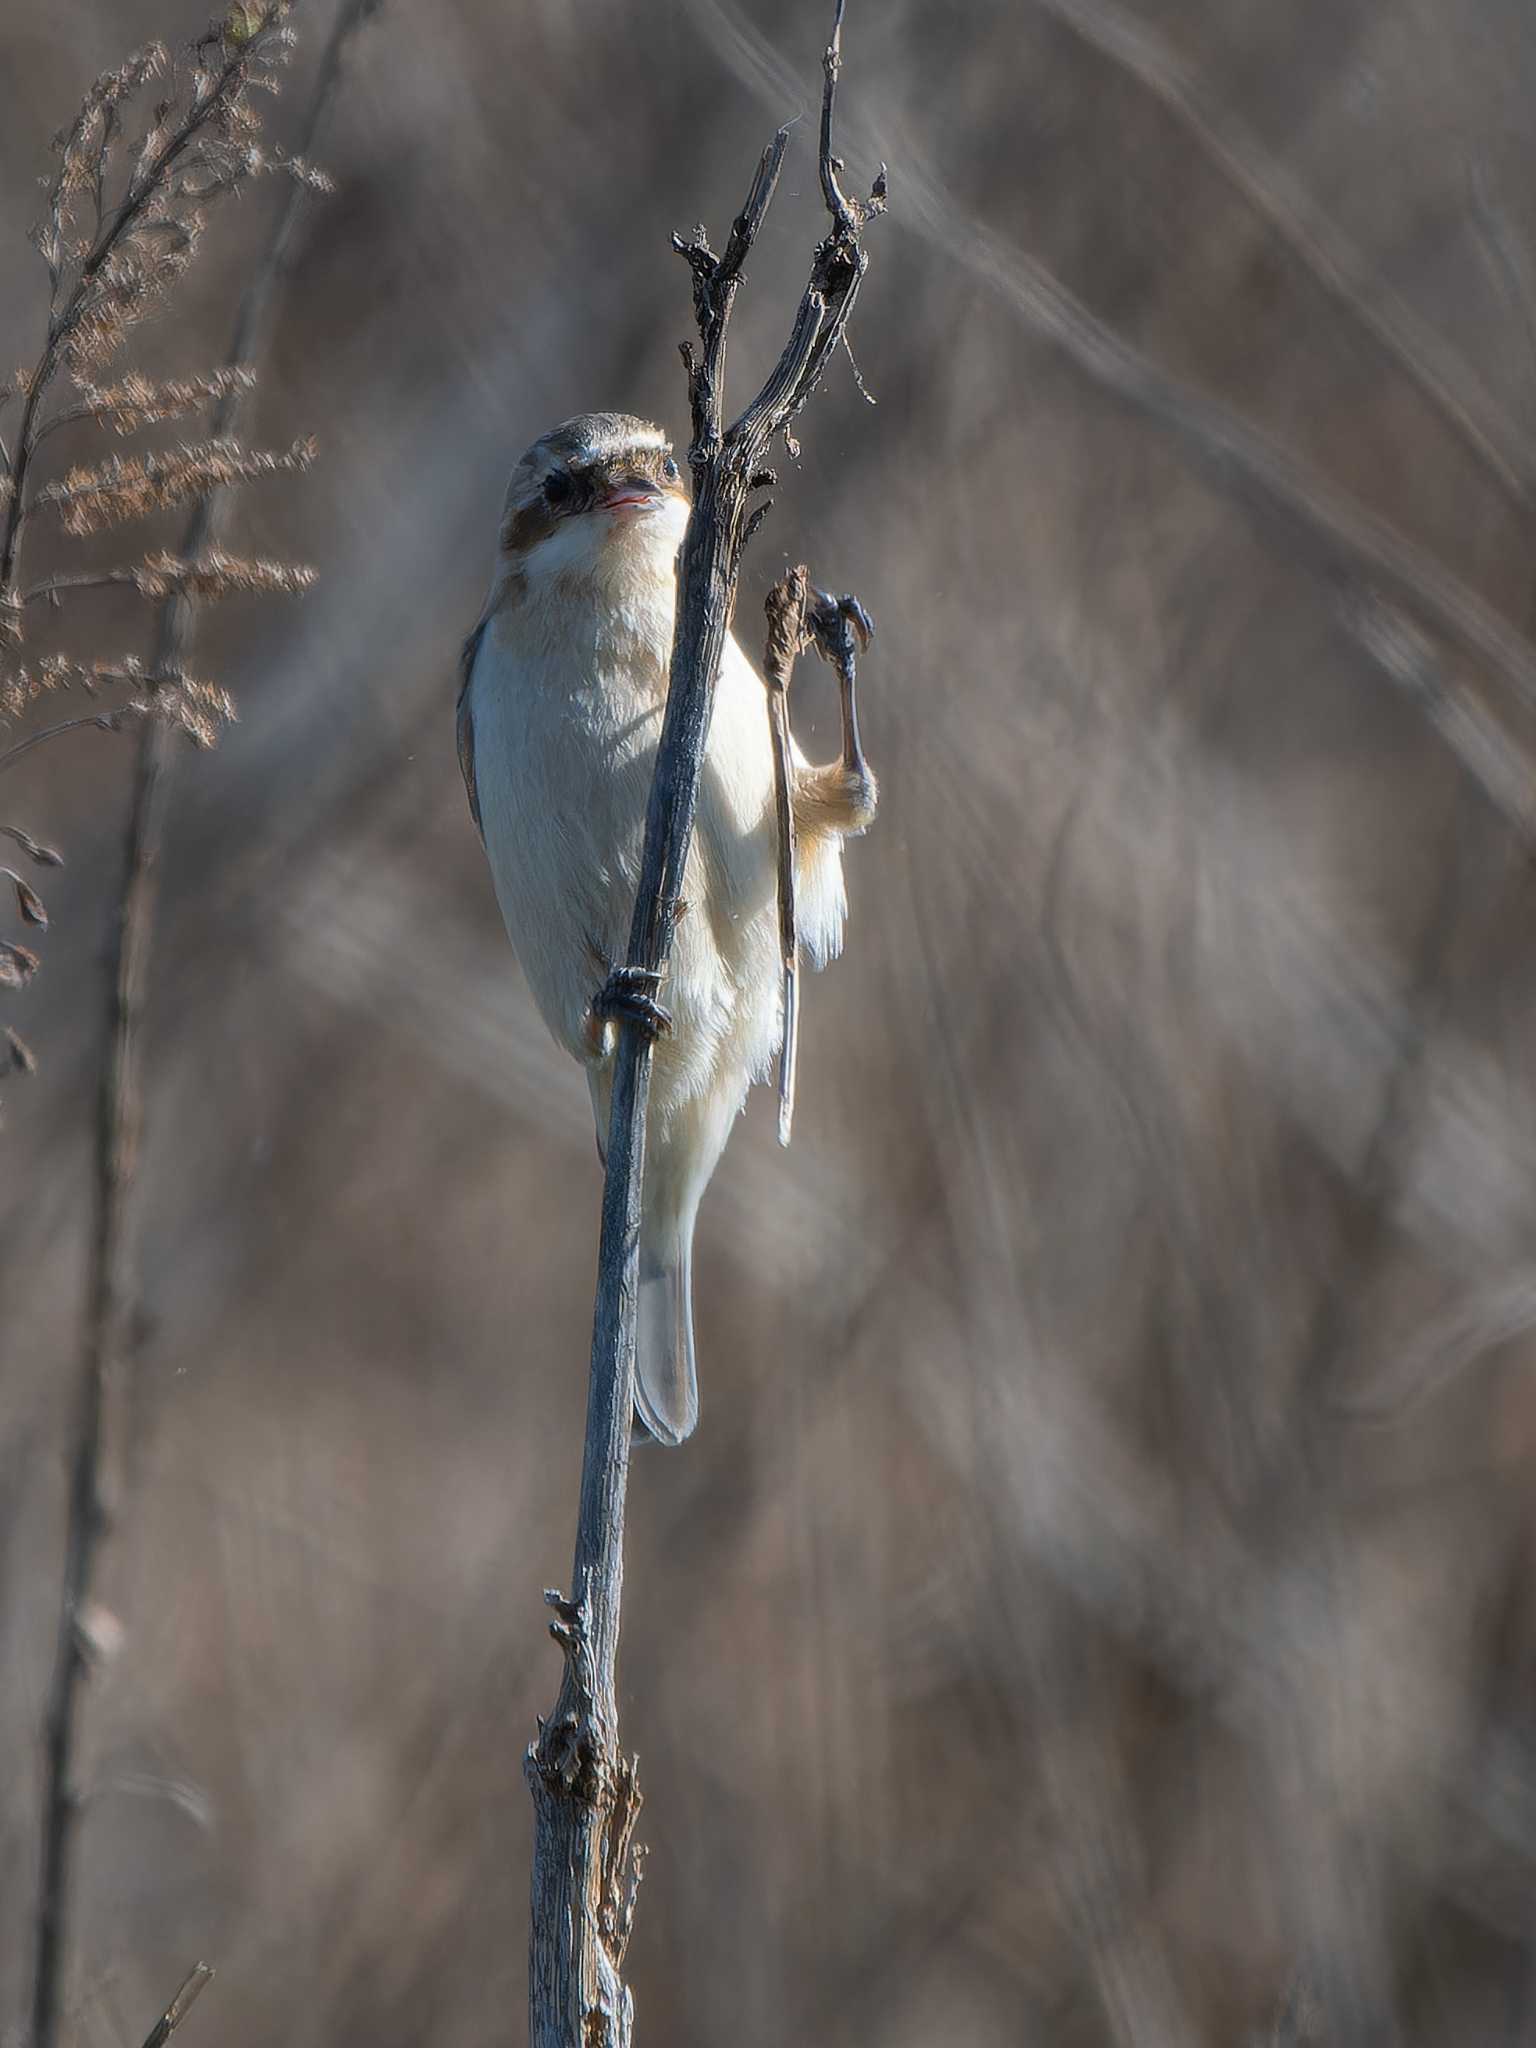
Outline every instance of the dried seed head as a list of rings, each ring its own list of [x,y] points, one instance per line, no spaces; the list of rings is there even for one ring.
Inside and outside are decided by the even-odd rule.
[[[83,682],[94,673],[82,664],[59,655],[47,655],[32,666],[18,669],[0,678],[0,715],[10,720],[18,717],[41,697],[55,690]]]
[[[80,662],[56,653],[42,657],[35,665],[14,671],[0,680],[0,717],[15,718],[44,696],[60,689],[79,688],[93,698],[104,688],[123,683],[137,688],[143,682],[143,664],[131,655],[116,663],[110,661]]]
[[[306,189],[320,196],[332,194],[336,189],[335,182],[327,173],[303,158],[285,154],[276,154],[273,160],[274,167],[283,171]]]
[[[233,439],[219,439],[143,457],[113,457],[97,467],[77,467],[38,493],[38,502],[55,506],[65,532],[80,537],[166,509],[210,491],[279,472],[303,470],[314,460],[315,442],[300,439],[287,451],[248,451]]]
[[[44,214],[31,236],[52,273],[55,307],[65,318],[64,358],[73,375],[85,375],[112,356],[128,329],[176,283],[195,253],[209,201],[234,190],[267,166],[258,146],[260,123],[250,101],[252,87],[271,88],[293,42],[283,23],[288,0],[244,1],[191,54],[171,65],[158,44],[96,82],[72,124],[55,141],[60,160]],[[130,117],[130,104],[155,75],[169,71],[165,95],[138,127]]]
[[[10,870],[5,870],[14,885],[20,915],[26,923],[40,930],[47,930],[49,922],[45,907],[36,892],[20,877]]]
[[[138,373],[130,373],[114,385],[99,387],[84,382],[78,385],[82,409],[121,436],[153,424],[198,411],[234,393],[250,391],[257,381],[254,372],[244,367],[227,367],[205,376],[154,383]]]
[[[6,941],[0,941],[0,987],[20,988],[33,977],[39,965],[38,956],[25,946]]]
[[[133,571],[134,582],[141,595],[156,602],[177,594],[206,601],[238,594],[297,594],[311,587],[316,579],[313,568],[261,558],[242,558],[213,547],[191,562],[163,552],[149,557]]]
[[[57,868],[64,865],[63,856],[54,848],[41,844],[20,828],[7,825],[0,827],[0,834],[12,840],[28,858],[38,865]]]
[[[129,717],[157,717],[184,733],[200,747],[210,748],[216,744],[222,725],[236,721],[237,715],[232,695],[218,684],[189,676],[183,669],[175,668],[152,674],[138,673],[141,692],[122,707],[122,714]]]
[[[226,44],[235,50],[246,47],[266,24],[269,10],[259,5],[244,4],[244,0],[238,0],[230,9],[223,26],[223,33]]]
[[[94,287],[82,305],[64,355],[71,376],[79,381],[117,352],[130,328],[147,315],[183,275],[192,259],[204,223],[200,214],[191,211],[176,219],[158,217],[152,212],[141,229],[127,236],[100,269]]]

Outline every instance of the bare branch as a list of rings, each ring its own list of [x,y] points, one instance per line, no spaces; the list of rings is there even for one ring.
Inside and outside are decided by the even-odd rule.
[[[1527,703],[1536,704],[1536,652],[1498,611],[1428,552],[1221,402],[1165,370],[1092,312],[1044,265],[982,222],[931,169],[911,142],[903,150],[904,218],[912,230],[951,261],[959,260],[1040,339],[1060,349],[1086,377],[1163,431],[1214,489],[1253,508],[1312,568],[1375,583],[1412,615],[1431,621],[1453,641],[1483,658]],[[749,56],[757,79],[768,93],[786,90],[788,77],[767,40],[733,16],[733,37]]]
[[[38,730],[0,753],[0,773],[4,772],[37,747],[70,732],[89,729],[111,732],[121,731],[128,720],[139,715],[135,707],[121,707],[111,712],[73,717]]]
[[[531,2048],[629,2048],[633,2001],[618,1972],[638,1875],[630,1846],[633,1769],[619,1748],[615,1684],[634,1373],[637,1253],[652,1038],[632,1015],[619,1016],[599,1251],[599,1272],[571,1603],[560,1603],[567,1666],[556,1705],[525,1760],[536,1811],[530,1954]],[[750,523],[747,507],[775,435],[786,433],[839,347],[867,261],[859,240],[865,221],[884,206],[884,173],[864,204],[843,197],[831,145],[843,9],[840,1],[825,59],[820,169],[832,227],[816,249],[786,349],[762,389],[732,425],[723,428],[725,347],[730,314],[744,261],[772,196],[789,138],[782,128],[768,146],[721,257],[714,257],[703,230],[673,243],[689,263],[701,349],[684,348],[693,426],[694,504],[682,550],[669,688],[649,802],[625,979],[659,983],[669,962],[717,675]]]

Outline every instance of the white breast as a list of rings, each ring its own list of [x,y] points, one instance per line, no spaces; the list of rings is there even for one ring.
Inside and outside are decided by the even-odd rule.
[[[583,1026],[591,996],[626,952],[672,632],[674,582],[668,553],[664,580],[654,575],[609,589],[571,573],[532,579],[521,601],[491,616],[470,682],[477,788],[486,848],[504,921],[538,1006],[554,1036],[578,1058],[590,1057]],[[771,759],[764,688],[733,642],[723,661],[669,982],[661,995],[674,1020],[673,1034],[659,1043],[653,1075],[654,1113],[662,1117],[709,1086],[726,1066],[740,1068],[740,1088],[772,1058],[779,1010]]]

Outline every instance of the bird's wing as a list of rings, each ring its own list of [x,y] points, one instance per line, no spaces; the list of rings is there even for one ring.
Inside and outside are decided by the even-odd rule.
[[[483,840],[483,829],[475,776],[475,737],[470,691],[476,659],[488,620],[483,615],[463,644],[460,660],[461,683],[457,701],[456,720],[457,751],[472,817]]]

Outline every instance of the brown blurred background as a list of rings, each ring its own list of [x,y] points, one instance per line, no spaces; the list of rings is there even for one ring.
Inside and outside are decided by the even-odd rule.
[[[742,591],[745,632],[786,558],[864,596],[880,628],[865,695],[883,816],[852,854],[849,952],[808,988],[796,1146],[784,1156],[756,1099],[705,1206],[698,1260],[703,1426],[686,1450],[636,1461],[622,1684],[652,1852],[630,1962],[643,2043],[1245,2048],[1260,2042],[1511,2044],[1536,2039],[1536,1619],[1533,1596],[1536,890],[1521,842],[1425,716],[1360,650],[1325,562],[1026,324],[1017,263],[1032,255],[1164,371],[1215,396],[1424,547],[1523,630],[1536,610],[1536,502],[1499,481],[1368,322],[1384,291],[1416,317],[1514,464],[1536,429],[1536,27],[1521,0],[1133,0],[1141,74],[1042,0],[854,0],[844,130],[856,183],[887,158],[893,193],[853,332],[873,411],[840,365],[813,408]],[[220,1973],[182,2038],[242,2048],[521,2040],[529,1818],[521,1752],[558,1676],[539,1593],[569,1573],[599,1188],[583,1080],[545,1038],[505,943],[453,760],[455,651],[481,600],[504,472],[532,435],[578,409],[634,409],[682,431],[686,276],[666,237],[702,215],[721,234],[775,122],[801,115],[791,167],[738,314],[737,393],[778,349],[819,222],[812,147],[824,0],[397,0],[357,41],[323,155],[340,192],[310,215],[249,429],[268,446],[316,431],[318,469],[243,493],[238,537],[319,567],[307,599],[224,607],[201,643],[243,713],[219,750],[179,768],[151,1014],[143,1290],[124,1503],[99,1592],[125,1634],[90,1690],[69,2009],[81,2044],[136,2042],[195,1957]],[[22,2041],[33,1935],[41,1720],[55,1622],[90,1191],[90,1118],[131,743],[83,733],[10,776],[7,813],[69,853],[36,986],[6,1004],[44,1064],[6,1092],[0,1525],[0,2040]],[[163,0],[14,0],[0,70],[1,363],[34,354],[44,301],[25,233],[51,138],[97,70],[144,38],[203,26]],[[277,195],[256,188],[136,358],[168,372],[208,367]],[[1255,163],[1291,180],[1362,264],[1332,291],[1243,182]],[[304,42],[273,132],[294,136],[330,7],[305,0]],[[796,722],[829,752],[833,695],[808,672]],[[1448,670],[1511,715],[1508,691],[1442,647]],[[1165,58],[1199,83],[1184,109],[1148,83]]]

